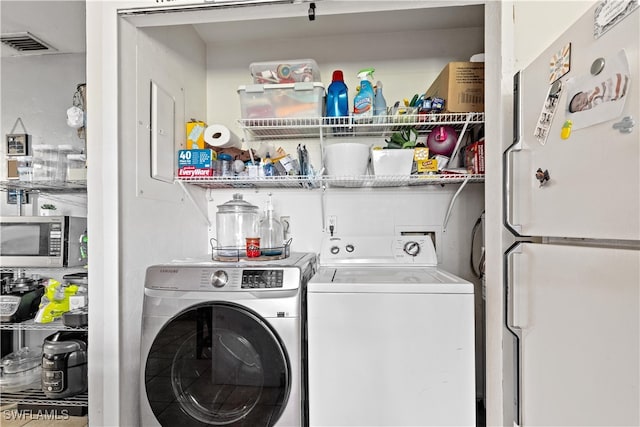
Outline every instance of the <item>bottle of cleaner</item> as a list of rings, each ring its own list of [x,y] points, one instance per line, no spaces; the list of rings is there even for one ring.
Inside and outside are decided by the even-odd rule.
[[[270,193],[269,195],[264,218],[261,220],[259,228],[261,251],[262,255],[270,256],[277,255],[281,255],[283,250],[284,232],[282,224],[274,216],[272,197]]]
[[[372,83],[374,68],[361,69],[357,76],[360,80],[360,89],[354,98],[354,116],[359,117],[369,117],[373,116],[373,104],[375,96]]]
[[[348,96],[348,89],[343,79],[343,74],[342,70],[334,70],[332,77],[332,83],[327,87],[326,110],[326,117],[349,117]]]
[[[387,110],[387,106],[386,101],[383,95],[382,90],[383,87],[381,81],[377,81],[375,89],[374,104],[374,115],[378,116],[379,115],[386,115]]]

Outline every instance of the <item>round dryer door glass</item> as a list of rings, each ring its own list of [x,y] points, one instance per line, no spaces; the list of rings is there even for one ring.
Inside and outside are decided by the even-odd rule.
[[[290,387],[290,365],[282,344],[275,333],[261,317],[245,308],[230,303],[205,303],[193,307],[179,315],[166,324],[156,337],[147,357],[145,371],[147,398],[156,417],[163,426],[215,425],[220,426],[271,426],[278,420],[288,398]]]

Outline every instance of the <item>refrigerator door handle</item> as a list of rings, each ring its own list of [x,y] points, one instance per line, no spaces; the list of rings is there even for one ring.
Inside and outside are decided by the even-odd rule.
[[[522,244],[526,242],[517,241],[504,253],[503,266],[503,276],[504,310],[504,323],[506,328],[512,336],[513,340],[513,405],[514,423],[521,426],[521,410],[520,406],[521,396],[521,353],[520,349],[521,345],[521,331],[520,327],[514,319],[519,316],[515,313],[515,289],[513,285],[513,255],[522,253]]]
[[[513,224],[512,219],[513,213],[513,209],[511,197],[512,184],[511,182],[512,172],[511,153],[521,150],[522,146],[521,139],[521,133],[520,82],[520,71],[514,75],[513,88],[513,143],[503,152],[503,181],[502,179],[503,186],[502,190],[503,198],[503,218],[504,226],[514,235],[518,237],[523,237],[521,234],[521,226]]]

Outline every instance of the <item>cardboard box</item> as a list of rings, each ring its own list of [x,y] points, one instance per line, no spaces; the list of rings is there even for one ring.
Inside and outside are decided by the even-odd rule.
[[[213,176],[213,158],[212,150],[208,149],[196,149],[192,150],[178,150],[178,177],[182,178],[186,178],[209,177]]]
[[[205,149],[204,133],[206,126],[207,126],[205,122],[192,119],[186,123],[186,149],[190,150],[193,149]]]
[[[484,137],[478,141],[468,145],[465,149],[465,165],[468,173],[473,174],[485,174],[485,144]]]
[[[424,97],[439,97],[445,99],[445,111],[454,113],[461,112],[484,112],[484,62],[450,62],[442,71],[427,90]]]

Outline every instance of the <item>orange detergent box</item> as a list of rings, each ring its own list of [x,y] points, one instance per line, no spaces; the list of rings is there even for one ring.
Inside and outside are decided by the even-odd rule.
[[[462,112],[484,112],[484,62],[450,62],[444,68],[425,93],[425,97],[436,97],[443,98],[445,101],[444,111],[455,113]]]
[[[190,150],[193,149],[205,149],[204,133],[206,126],[206,122],[192,119],[186,123],[186,149]]]

